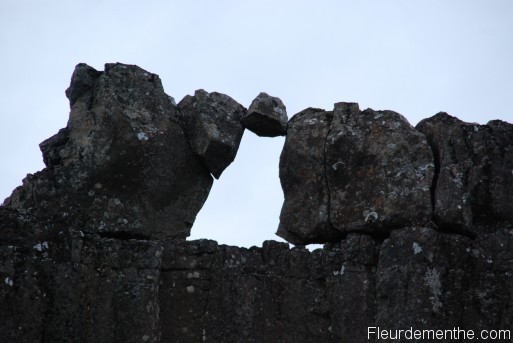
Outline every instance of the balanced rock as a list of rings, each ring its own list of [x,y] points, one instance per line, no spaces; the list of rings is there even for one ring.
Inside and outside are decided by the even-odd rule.
[[[2,342],[326,342],[381,342],[377,328],[394,341],[407,341],[405,329],[416,328],[433,341],[435,332],[443,332],[445,340],[468,341],[462,335],[468,332],[503,335],[497,338],[508,342],[513,315],[513,224],[511,204],[513,125],[494,120],[485,125],[466,124],[443,113],[420,123],[416,132],[399,114],[389,111],[360,111],[356,103],[338,103],[333,112],[310,108],[295,115],[290,121],[280,165],[280,175],[286,199],[282,210],[279,234],[300,246],[291,247],[286,243],[267,241],[261,247],[239,248],[206,240],[188,241],[184,239],[214,180],[187,140],[182,115],[162,89],[158,76],[131,65],[108,64],[103,73],[85,65],[78,65],[67,93],[72,107],[68,126],[41,144],[46,168],[26,178],[0,208],[0,335]],[[322,248],[311,251],[301,246],[308,242],[327,242]],[[419,226],[432,215],[430,204],[435,204],[434,222]]]
[[[349,232],[379,233],[394,228],[426,224],[430,219],[432,211],[430,189],[434,173],[433,155],[424,135],[416,130],[400,114],[390,111],[359,110],[358,105],[353,103],[337,103],[333,112],[309,109],[299,113],[289,121],[287,136],[280,163],[280,177],[285,197],[277,234],[295,244],[321,243],[336,241]]]
[[[285,105],[283,103],[279,98],[270,96],[267,93],[261,92],[253,101],[244,117],[242,119],[242,125],[259,136],[272,137],[285,135],[287,130],[287,123],[288,119]]]
[[[212,179],[208,171],[189,147],[179,120],[179,113],[171,98],[165,94],[159,77],[136,66],[117,64],[106,64],[105,72],[99,72],[84,64],[78,64],[67,93],[72,107],[67,127],[40,145],[47,168],[37,174],[28,176],[23,183],[6,202],[7,206],[14,208],[34,209],[35,215],[56,216],[60,219],[75,220],[83,231],[100,233],[106,235],[119,235],[145,237],[188,237],[191,227],[211,188]],[[89,209],[84,212],[79,207]]]
[[[234,159],[238,150],[244,131],[241,121],[246,109],[229,96],[215,92],[209,93],[203,90],[197,90],[193,96],[187,95],[178,105],[183,117],[183,121],[189,142],[193,150],[201,159],[205,165],[215,178],[219,178],[222,173],[231,163]]]
[[[432,117],[424,120],[417,125],[417,129],[425,133],[434,152],[437,169],[437,173],[434,185],[434,220],[441,226],[453,231],[466,231],[474,234],[479,232],[481,227],[493,224],[497,226],[513,227],[513,125],[499,120],[491,121],[485,125],[466,123],[446,113],[439,113]]]

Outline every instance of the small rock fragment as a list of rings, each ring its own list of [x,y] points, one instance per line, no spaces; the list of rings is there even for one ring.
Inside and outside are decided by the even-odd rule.
[[[252,102],[246,114],[242,119],[242,125],[259,136],[270,137],[283,136],[286,134],[288,118],[285,105],[283,103],[279,98],[271,96],[264,92],[261,92]]]

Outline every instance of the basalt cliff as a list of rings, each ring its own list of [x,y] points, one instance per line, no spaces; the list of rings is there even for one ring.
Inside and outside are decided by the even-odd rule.
[[[497,119],[484,125],[467,123],[441,112],[413,127],[400,114],[390,111],[360,110],[357,103],[336,103],[331,111],[309,108],[288,119],[285,106],[279,99],[262,92],[247,109],[227,95],[199,90],[177,103],[164,91],[159,77],[134,65],[107,64],[103,72],[79,63],[66,93],[72,108],[67,126],[39,145],[47,168],[26,178],[0,208],[0,336],[2,342],[362,342],[380,341],[375,334],[369,336],[369,326],[385,329],[442,329],[489,330],[510,329],[513,322],[513,125]],[[209,240],[185,241],[213,183],[235,158],[245,128],[261,136],[287,135],[278,170],[285,197],[277,233],[293,245],[266,240],[261,247],[243,248],[221,245]],[[311,252],[304,245],[321,242],[325,247]]]

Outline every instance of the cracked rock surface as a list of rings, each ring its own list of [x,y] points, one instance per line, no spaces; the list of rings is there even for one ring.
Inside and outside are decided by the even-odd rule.
[[[332,114],[319,109],[309,108],[295,115],[288,123],[288,130],[283,150],[280,159],[280,179],[285,197],[285,201],[280,214],[280,222],[277,234],[292,243],[309,242],[316,241],[319,236],[325,239],[331,236],[336,239],[336,232],[329,226],[329,193],[325,175],[325,150],[326,138],[329,132]]]
[[[77,65],[67,94],[72,108],[68,125],[40,145],[47,168],[27,178],[0,207],[0,338],[4,342],[383,342],[376,336],[368,336],[368,328],[435,330],[510,330],[513,316],[512,124],[494,120],[486,125],[467,124],[442,112],[412,128],[403,117],[393,111],[360,111],[356,103],[336,103],[333,111],[309,108],[291,117],[279,168],[285,199],[278,233],[297,246],[271,241],[263,242],[262,247],[238,248],[207,240],[186,241],[191,226],[212,185],[213,165],[218,176],[236,154],[244,109],[224,95],[200,91],[176,105],[164,92],[159,77],[138,67],[116,63],[99,72],[84,64]],[[217,153],[202,155],[193,147],[204,137]],[[226,129],[228,140],[215,143],[214,131]],[[303,245],[310,242],[325,242],[323,249],[308,251]],[[208,110],[220,120],[195,120]]]
[[[390,111],[359,110],[356,103],[336,103],[333,111],[314,110],[310,109],[299,113],[290,120],[287,136],[280,163],[280,175],[285,197],[278,230],[278,234],[294,244],[322,243],[336,241],[349,232],[379,233],[402,227],[424,225],[431,219],[431,198],[430,189],[435,169],[433,155],[425,136],[413,128],[401,114]]]
[[[438,170],[434,188],[434,217],[439,225],[451,228],[455,231],[477,234],[481,230],[486,230],[491,224],[506,227],[512,227],[513,221],[513,125],[499,120],[491,121],[485,125],[464,122],[446,113],[440,113],[417,124],[417,129],[426,134],[429,142],[435,154],[435,159]]]
[[[179,120],[179,113],[171,98],[165,94],[159,77],[136,66],[117,64],[106,64],[104,72],[98,72],[82,64],[76,67],[67,94],[70,99],[71,111],[67,126],[56,135],[41,143],[41,148],[47,168],[33,175],[29,175],[5,202],[8,207],[23,210],[54,223],[62,222],[86,232],[108,235],[120,235],[153,238],[187,237],[197,214],[207,197],[212,184],[212,177],[190,148]]]
[[[234,160],[237,152],[244,132],[244,128],[241,122],[242,117],[246,111],[244,107],[227,95],[215,92],[209,93],[203,90],[197,90],[193,96],[187,95],[178,105],[182,114],[185,130],[192,149],[200,158],[205,165],[215,178],[219,178],[221,174]]]

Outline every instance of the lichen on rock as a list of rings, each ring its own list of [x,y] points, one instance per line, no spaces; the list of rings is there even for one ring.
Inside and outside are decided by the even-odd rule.
[[[309,108],[290,118],[279,170],[285,197],[278,234],[297,246],[271,241],[263,242],[262,247],[238,248],[207,240],[185,241],[213,182],[234,159],[244,130],[245,108],[226,95],[199,91],[176,104],[164,91],[159,77],[136,66],[114,63],[99,71],[84,64],[77,65],[67,92],[72,111],[67,126],[40,145],[46,168],[26,178],[0,208],[0,338],[8,342],[369,342],[368,327],[398,330],[410,328],[436,330],[508,330],[513,319],[513,201],[513,124],[494,120],[485,125],[467,124],[442,112],[412,127],[400,114],[390,111],[360,110],[356,103],[337,103],[332,111]],[[325,245],[311,252],[303,246],[314,241]]]
[[[278,234],[296,244],[321,243],[339,240],[345,233],[360,231],[370,233],[378,233],[402,227],[427,224],[431,217],[431,202],[430,189],[435,169],[433,157],[425,136],[413,128],[403,116],[391,111],[359,110],[358,105],[353,103],[336,103],[333,111],[302,111],[289,121],[289,127],[280,165],[280,175],[285,197]]]

